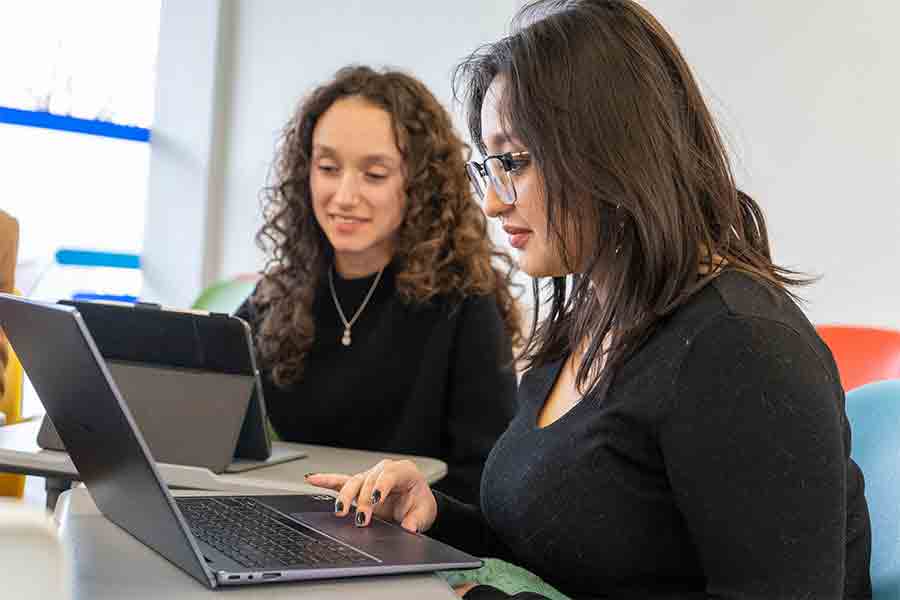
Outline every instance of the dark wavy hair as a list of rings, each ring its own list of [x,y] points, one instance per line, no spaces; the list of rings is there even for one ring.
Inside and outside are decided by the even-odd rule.
[[[466,105],[471,136],[484,152],[480,117],[485,95],[497,76],[506,84],[497,106],[503,126],[529,150],[541,176],[548,219],[548,236],[574,276],[545,281],[551,299],[546,318],[538,325],[542,285],[534,280],[534,322],[521,358],[527,369],[557,360],[589,340],[576,380],[580,390],[605,391],[618,369],[649,337],[659,323],[720,272],[723,264],[744,271],[780,290],[812,281],[772,263],[764,217],[755,200],[737,190],[722,139],[687,64],[672,38],[649,12],[632,0],[544,0],[527,4],[516,16],[511,35],[480,48],[458,66],[454,74],[454,95]],[[698,265],[705,266],[706,274],[698,278]]]
[[[391,115],[397,146],[405,162],[407,210],[399,231],[395,255],[397,291],[404,302],[426,303],[439,296],[454,302],[474,295],[494,295],[508,333],[517,345],[520,337],[520,318],[512,289],[513,264],[508,255],[495,247],[488,236],[486,219],[473,198],[464,165],[469,150],[455,132],[449,114],[423,83],[404,73],[390,70],[381,73],[363,65],[341,68],[332,81],[314,90],[299,106],[283,131],[269,185],[264,191],[264,224],[257,235],[257,243],[269,255],[260,284],[252,300],[263,315],[256,334],[263,365],[271,370],[276,385],[285,386],[302,379],[304,361],[316,336],[312,312],[315,291],[333,262],[333,250],[315,218],[311,202],[310,177],[313,132],[320,117],[340,98],[359,96]]]

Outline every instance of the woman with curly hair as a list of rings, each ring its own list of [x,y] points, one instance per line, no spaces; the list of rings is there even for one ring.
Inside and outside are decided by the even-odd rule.
[[[377,72],[363,66],[340,69],[333,81],[316,89],[301,105],[286,126],[274,168],[274,181],[266,193],[265,222],[256,239],[270,255],[260,284],[236,314],[251,323],[260,357],[264,391],[273,428],[284,440],[432,456],[448,462],[448,475],[437,487],[473,501],[477,499],[482,468],[491,447],[514,414],[516,386],[511,347],[519,332],[519,317],[511,290],[509,258],[494,247],[487,234],[486,219],[474,198],[464,170],[467,148],[454,131],[450,116],[422,82],[397,71]]]

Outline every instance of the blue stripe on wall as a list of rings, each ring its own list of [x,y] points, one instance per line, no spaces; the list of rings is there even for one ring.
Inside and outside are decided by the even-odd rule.
[[[81,133],[98,136],[144,142],[149,142],[151,133],[150,129],[116,124],[102,121],[52,114],[48,112],[23,110],[0,106],[0,123],[6,123],[55,130]]]
[[[93,267],[107,267],[131,269],[140,269],[140,255],[88,250],[60,249],[56,252],[55,257],[57,263],[61,265],[86,266]]]

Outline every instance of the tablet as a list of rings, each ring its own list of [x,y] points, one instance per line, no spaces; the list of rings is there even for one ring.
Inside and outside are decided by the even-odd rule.
[[[264,399],[255,360],[249,326],[243,320],[226,314],[164,309],[154,304],[130,304],[99,302],[60,301],[78,309],[146,439],[156,461],[206,467],[214,472],[241,471],[297,458],[300,452],[282,452],[272,455]],[[45,449],[64,450],[49,419],[44,418],[37,443]]]

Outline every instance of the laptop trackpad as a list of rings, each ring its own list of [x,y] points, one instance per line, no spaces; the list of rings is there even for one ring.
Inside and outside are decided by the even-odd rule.
[[[353,523],[354,514],[344,517],[336,517],[332,512],[305,512],[289,514],[294,518],[318,531],[374,556],[383,561],[393,562],[418,562],[428,559],[429,539],[410,533],[398,526],[387,523],[374,518],[368,527],[356,527]]]

